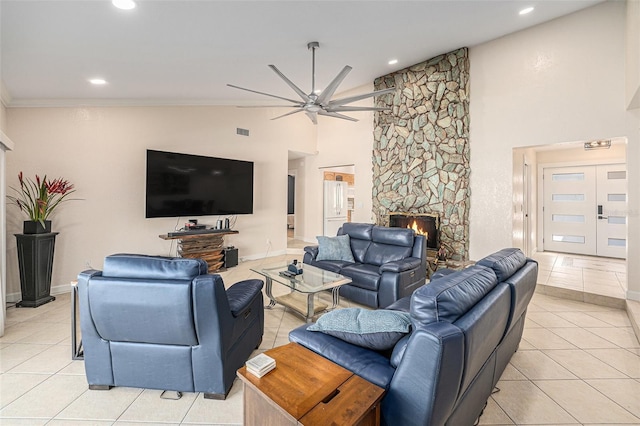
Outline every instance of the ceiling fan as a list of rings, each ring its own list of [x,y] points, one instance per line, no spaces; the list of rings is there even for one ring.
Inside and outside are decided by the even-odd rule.
[[[344,105],[360,100],[393,92],[396,88],[389,88],[359,95],[332,100],[331,98],[342,81],[353,68],[347,65],[342,70],[324,90],[315,90],[315,50],[319,48],[319,42],[311,42],[306,45],[312,52],[312,82],[311,93],[306,94],[273,65],[268,66],[293,89],[302,100],[296,100],[228,84],[227,86],[287,101],[293,103],[288,105],[277,105],[243,106],[244,107],[289,107],[297,109],[272,119],[273,120],[301,112],[305,112],[314,124],[317,124],[317,116],[322,115],[352,121],[359,121],[340,112],[359,111],[383,111],[390,110],[390,107],[361,107]]]

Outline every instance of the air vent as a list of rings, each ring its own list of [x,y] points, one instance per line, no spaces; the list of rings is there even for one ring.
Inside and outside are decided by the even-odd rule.
[[[237,134],[240,135],[245,136],[249,136],[249,130],[247,129],[237,128]]]

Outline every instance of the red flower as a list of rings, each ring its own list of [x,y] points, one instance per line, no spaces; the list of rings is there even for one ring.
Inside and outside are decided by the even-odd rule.
[[[48,180],[46,175],[41,179],[38,174],[35,177],[35,182],[29,178],[24,178],[22,171],[18,175],[20,189],[10,188],[18,195],[14,196],[8,196],[9,200],[18,206],[21,211],[25,211],[31,220],[43,223],[58,205],[64,201],[71,201],[67,196],[75,191],[74,186],[69,181],[59,178],[52,180]]]

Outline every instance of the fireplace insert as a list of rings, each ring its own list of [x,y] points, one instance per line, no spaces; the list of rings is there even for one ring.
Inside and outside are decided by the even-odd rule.
[[[412,229],[417,233],[415,234],[425,235],[427,239],[427,249],[438,250],[440,245],[439,232],[440,223],[439,222],[439,216],[434,214],[406,213],[391,213],[389,216],[389,227],[404,227]]]

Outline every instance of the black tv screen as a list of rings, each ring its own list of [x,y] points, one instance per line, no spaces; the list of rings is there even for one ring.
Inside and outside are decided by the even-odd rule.
[[[147,150],[146,199],[146,218],[219,215],[253,214],[253,184],[254,166],[253,162],[168,152]]]

